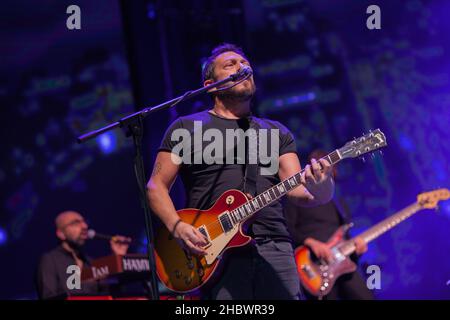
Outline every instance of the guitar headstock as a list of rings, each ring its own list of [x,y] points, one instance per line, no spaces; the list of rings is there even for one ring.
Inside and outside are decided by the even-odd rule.
[[[360,137],[346,143],[343,147],[338,150],[342,158],[354,158],[359,157],[367,153],[372,152],[381,148],[387,146],[386,138],[384,134],[379,128]]]
[[[424,208],[432,209],[437,207],[439,201],[448,200],[450,197],[450,191],[445,188],[441,188],[443,189],[438,189],[433,191],[422,193],[417,196],[417,202]]]

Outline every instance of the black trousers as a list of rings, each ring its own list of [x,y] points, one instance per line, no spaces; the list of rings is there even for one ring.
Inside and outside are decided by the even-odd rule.
[[[237,249],[230,255],[225,263],[223,272],[218,282],[212,289],[206,299],[223,300],[249,300],[258,299],[265,300],[269,299],[278,300],[298,300],[302,298],[298,276],[291,243],[284,241],[276,241],[271,240],[253,245],[248,245],[242,248]]]

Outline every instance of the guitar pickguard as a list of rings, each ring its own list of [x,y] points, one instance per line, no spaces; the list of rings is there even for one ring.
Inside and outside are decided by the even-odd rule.
[[[239,224],[236,224],[231,230],[216,237],[215,239],[211,240],[209,245],[207,249],[206,248],[207,254],[205,257],[207,264],[210,265],[219,257],[227,245],[231,240],[237,233],[239,230]]]

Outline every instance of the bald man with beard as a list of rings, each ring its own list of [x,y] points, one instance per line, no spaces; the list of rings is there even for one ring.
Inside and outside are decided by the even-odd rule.
[[[40,261],[37,274],[37,288],[39,299],[48,299],[72,295],[88,295],[107,294],[107,287],[102,285],[98,282],[86,283],[82,283],[80,289],[69,289],[67,286],[67,278],[73,274],[67,274],[67,268],[71,265],[77,265],[81,269],[85,266],[89,266],[89,259],[84,253],[82,249],[88,237],[88,224],[80,213],[73,211],[64,211],[57,216],[55,220],[56,230],[56,235],[60,243],[55,249],[43,255]],[[117,255],[123,255],[127,253],[128,245],[121,241],[128,241],[131,239],[121,236],[116,236],[115,241],[111,240],[110,244],[112,252]]]

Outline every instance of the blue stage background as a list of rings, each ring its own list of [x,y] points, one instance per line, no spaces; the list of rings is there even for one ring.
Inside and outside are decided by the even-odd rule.
[[[366,161],[346,160],[340,165],[336,191],[349,203],[355,225],[352,233],[356,234],[415,201],[417,194],[441,187],[450,187],[448,128],[450,121],[450,69],[449,2],[444,0],[368,1],[287,0],[209,1],[47,1],[3,1],[1,6],[0,35],[0,92],[2,147],[0,167],[0,299],[34,299],[33,275],[39,256],[56,244],[53,219],[61,211],[69,209],[79,210],[97,230],[107,233],[122,233],[144,241],[143,219],[132,164],[133,155],[132,142],[118,129],[80,146],[75,140],[78,135],[111,122],[132,111],[156,104],[200,86],[201,64],[214,46],[222,42],[231,42],[242,46],[251,60],[258,89],[253,108],[256,114],[279,120],[294,132],[302,164],[312,149],[320,148],[330,151],[370,129],[381,128],[386,134],[389,142],[382,155]],[[379,299],[450,299],[450,259],[450,204],[441,202],[440,211],[425,210],[373,242],[361,260],[363,266],[377,264],[381,269],[381,289],[374,292]],[[164,130],[170,122],[178,116],[211,107],[210,99],[203,97],[146,119],[145,156],[147,176]],[[67,30],[66,7],[76,3],[81,9],[82,30]],[[366,8],[375,3],[381,8],[382,30],[368,30]],[[87,249],[92,256],[108,255],[107,244],[90,242]],[[184,193],[179,181],[172,191],[177,207],[183,207]],[[146,246],[137,244],[131,251],[144,251]]]

